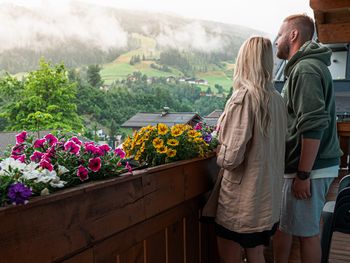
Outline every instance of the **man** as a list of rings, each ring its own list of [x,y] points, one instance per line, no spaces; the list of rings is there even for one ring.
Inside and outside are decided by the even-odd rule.
[[[277,49],[277,57],[288,61],[284,71],[286,80],[282,93],[287,105],[288,121],[288,132],[286,142],[285,171],[282,202],[282,208],[279,229],[274,238],[275,263],[287,263],[292,243],[292,236],[299,236],[300,244],[301,263],[320,263],[321,259],[320,230],[320,219],[327,192],[334,178],[338,176],[339,157],[341,153],[337,136],[334,93],[331,74],[328,68],[330,64],[331,50],[312,41],[314,30],[314,24],[311,18],[305,15],[294,15],[286,18],[279,31],[276,43]]]

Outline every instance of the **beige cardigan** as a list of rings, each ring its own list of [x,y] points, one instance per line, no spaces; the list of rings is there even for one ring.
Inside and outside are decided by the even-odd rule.
[[[279,221],[282,191],[282,183],[284,171],[285,139],[287,126],[286,121],[286,111],[284,101],[277,91],[273,91],[269,104],[271,122],[268,135],[264,137],[257,127],[257,120],[253,108],[252,96],[247,89],[242,89],[235,92],[226,105],[225,110],[219,121],[220,128],[219,133],[219,141],[221,145],[216,163],[222,168],[222,177],[217,203],[216,222],[226,228],[239,233],[250,233],[270,230],[275,223]]]

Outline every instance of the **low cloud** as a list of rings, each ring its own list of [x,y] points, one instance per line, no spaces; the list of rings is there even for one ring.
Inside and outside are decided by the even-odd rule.
[[[162,25],[161,32],[156,39],[159,46],[169,48],[174,48],[182,50],[187,50],[189,49],[198,51],[205,52],[221,51],[225,45],[225,40],[220,37],[218,33],[208,33],[205,28],[201,25],[199,21],[196,21],[177,28],[175,29],[168,25]]]
[[[15,48],[28,48],[38,50],[42,50],[50,48],[54,46],[63,45],[69,41],[80,42],[92,47],[107,51],[111,49],[125,47],[127,44],[127,34],[120,25],[116,17],[110,14],[107,9],[98,6],[84,5],[78,2],[68,1],[42,1],[42,5],[30,6],[22,6],[9,3],[0,5],[0,19],[1,23],[0,32],[0,52]]]

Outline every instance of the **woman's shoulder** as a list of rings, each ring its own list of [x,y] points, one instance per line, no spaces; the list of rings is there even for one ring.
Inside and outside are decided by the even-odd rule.
[[[230,102],[231,103],[238,104],[242,104],[247,93],[248,93],[248,89],[244,87],[241,88],[235,91],[234,92],[231,97]]]

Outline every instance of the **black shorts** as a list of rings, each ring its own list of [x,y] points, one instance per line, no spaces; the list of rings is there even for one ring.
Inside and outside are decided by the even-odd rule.
[[[271,230],[261,231],[263,232],[247,233],[240,233],[232,231],[216,223],[215,224],[215,229],[216,235],[222,238],[234,241],[244,248],[253,248],[260,245],[269,246],[271,235],[272,237],[275,233],[277,229],[278,225],[278,223],[274,224]]]

